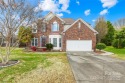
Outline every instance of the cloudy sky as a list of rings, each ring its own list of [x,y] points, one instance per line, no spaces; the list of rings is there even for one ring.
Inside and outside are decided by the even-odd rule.
[[[50,10],[51,11],[55,13],[63,18],[72,18],[76,20],[76,19],[81,18],[93,25],[94,25],[95,20],[100,16],[105,16],[106,19],[112,22],[113,22],[121,18],[125,18],[125,0],[40,0],[40,2],[41,3],[37,4],[39,0],[38,1],[36,0],[30,0],[31,3],[37,6],[36,9],[36,11],[43,10],[43,15],[47,14]]]

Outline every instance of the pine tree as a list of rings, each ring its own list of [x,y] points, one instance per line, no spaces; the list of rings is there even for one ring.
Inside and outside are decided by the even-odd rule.
[[[104,39],[102,39],[102,42],[106,44],[107,46],[111,46],[114,39],[115,31],[115,30],[111,22],[109,21],[107,21],[107,26],[108,30],[106,35]]]

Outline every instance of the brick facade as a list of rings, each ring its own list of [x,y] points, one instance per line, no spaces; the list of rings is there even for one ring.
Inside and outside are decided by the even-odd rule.
[[[94,32],[89,28],[80,20],[78,21],[71,27],[66,31],[64,36],[63,37],[63,50],[66,51],[66,40],[92,40],[92,49],[95,50],[96,42],[96,36]],[[79,29],[78,26],[79,21],[81,23],[81,27]]]
[[[62,37],[62,50],[65,51],[66,51],[66,41],[69,40],[92,40],[92,49],[95,50],[96,44],[96,32],[92,30],[85,24],[84,23],[83,21],[79,19],[79,21],[78,19],[76,23],[75,21],[75,25],[74,23],[72,27],[71,24],[68,26],[71,26],[69,29],[64,32],[64,28],[66,27],[64,27],[66,23],[63,22],[65,21],[60,18],[56,16],[53,17],[53,18],[48,21],[44,22],[46,25],[46,31],[44,32],[42,32],[42,28],[43,20],[39,20],[37,24],[38,29],[37,33],[34,33],[34,37],[38,38],[38,47],[41,47],[40,42],[40,38],[41,36],[45,36],[46,38],[46,43],[49,43],[49,35],[61,35]],[[54,22],[56,21],[59,25],[59,31],[57,32],[52,32],[52,26],[53,22]],[[81,25],[81,26],[79,29],[78,25],[80,21]],[[65,34],[62,34],[63,33]]]
[[[40,38],[41,36],[45,36],[47,39],[46,38],[46,43],[49,43],[49,35],[59,35],[63,32],[64,28],[64,24],[63,23],[59,18],[55,16],[55,18],[54,16],[51,20],[44,24],[46,24],[46,31],[44,32],[43,33],[41,27],[42,29],[41,25],[42,27],[42,21],[38,20],[40,21],[37,23],[38,30],[37,33],[34,33],[34,37],[38,38],[38,47],[42,47],[40,45]],[[57,32],[52,32],[52,23],[56,21],[59,25],[59,31]]]

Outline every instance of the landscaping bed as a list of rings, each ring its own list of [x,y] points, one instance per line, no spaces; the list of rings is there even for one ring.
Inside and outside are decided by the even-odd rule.
[[[17,60],[10,60],[10,61],[5,64],[4,65],[1,61],[0,63],[0,67],[6,67],[15,65],[20,62]]]
[[[104,51],[96,50],[95,53],[100,54],[106,53]]]

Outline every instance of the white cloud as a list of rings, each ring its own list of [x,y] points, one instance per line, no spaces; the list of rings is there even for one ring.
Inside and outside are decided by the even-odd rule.
[[[93,19],[92,22],[95,22],[97,20]]]
[[[44,0],[42,1],[38,4],[38,7],[36,7],[36,10],[51,11],[54,12],[60,11],[58,9],[58,5],[55,1],[51,0]]]
[[[59,5],[62,5],[61,10],[61,11],[69,13],[71,12],[68,10],[66,9],[68,9],[70,0],[59,0]]]
[[[84,12],[84,13],[86,16],[90,15],[91,10],[89,9]]]
[[[108,11],[109,10],[105,9],[101,11],[100,14],[100,15],[104,15],[108,13]]]
[[[118,1],[116,0],[102,0],[100,1],[104,4],[102,5],[104,9],[105,8],[107,8],[105,7],[110,8],[116,5]]]
[[[35,9],[35,11],[40,11],[38,10],[46,11],[50,11],[54,13],[58,13],[65,12],[70,14],[70,11],[68,10],[69,6],[70,0],[57,0],[59,1],[55,0],[42,0]]]
[[[80,4],[81,3],[77,0],[76,1],[76,2],[79,6]]]
[[[58,15],[57,13],[57,16],[62,17],[63,15],[63,13],[59,13]]]

